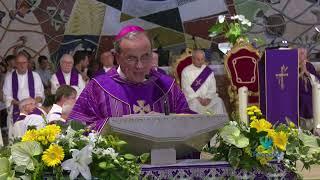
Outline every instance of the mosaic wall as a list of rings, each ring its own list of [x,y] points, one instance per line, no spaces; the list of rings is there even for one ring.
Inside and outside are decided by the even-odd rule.
[[[293,44],[306,46],[314,53],[313,58],[317,58],[319,36],[315,28],[319,23],[320,17],[319,2],[315,0],[0,0],[0,59],[16,51],[25,50],[34,58],[41,54],[50,56],[52,61],[55,62],[64,53],[82,49],[90,50],[95,54],[112,48],[112,40],[120,28],[128,24],[134,24],[139,25],[147,29],[153,38],[155,47],[177,51],[185,47],[195,47],[195,41],[197,47],[209,49],[211,45],[211,41],[208,37],[207,29],[216,21],[218,14],[243,14],[252,21],[254,25],[250,32],[251,37],[262,36],[266,41],[264,47],[268,44],[286,40]],[[214,45],[224,39],[213,39]]]

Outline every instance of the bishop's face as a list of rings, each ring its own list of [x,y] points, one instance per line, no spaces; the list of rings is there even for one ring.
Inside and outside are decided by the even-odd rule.
[[[152,67],[152,57],[151,45],[149,40],[147,36],[143,34],[138,34],[134,39],[128,40],[129,39],[124,39],[120,42],[121,52],[116,54],[117,59],[121,69],[125,76],[126,76],[127,80],[137,83],[142,82],[145,80],[146,75],[148,75]]]

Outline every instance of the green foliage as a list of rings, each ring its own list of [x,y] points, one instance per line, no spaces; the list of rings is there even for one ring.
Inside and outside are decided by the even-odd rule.
[[[233,145],[234,145],[239,148],[243,148],[249,145],[249,139],[242,134],[241,134],[239,129],[237,127],[233,126],[226,126],[221,130],[220,134],[224,141]]]
[[[242,168],[250,171],[255,168],[264,171],[273,171],[270,165],[269,161],[276,160],[283,163],[286,168],[296,173],[297,173],[296,162],[300,160],[303,164],[303,168],[309,169],[314,164],[320,164],[320,139],[309,132],[298,129],[290,120],[287,120],[287,125],[284,124],[272,125],[264,118],[259,108],[254,106],[247,109],[249,121],[251,118],[251,120],[248,126],[236,118],[239,116],[231,116],[232,120],[229,124],[222,128],[214,138],[216,143],[210,147],[206,146],[203,150],[206,152],[213,154],[213,160],[218,161],[227,161],[235,168]]]
[[[149,153],[145,153],[138,156],[125,152],[124,147],[127,143],[117,137],[112,135],[104,136],[99,136],[96,132],[86,129],[78,123],[71,123],[71,126],[66,126],[62,124],[60,126],[52,127],[51,131],[55,131],[55,128],[59,128],[63,131],[58,135],[53,142],[44,145],[44,144],[34,141],[33,137],[31,133],[38,133],[38,130],[29,130],[29,136],[22,142],[18,138],[12,146],[8,146],[0,149],[0,179],[6,179],[15,178],[35,180],[43,179],[47,176],[53,177],[58,180],[65,178],[67,172],[62,164],[67,161],[73,167],[79,167],[79,173],[78,178],[82,179],[81,174],[82,168],[88,167],[93,177],[101,179],[132,179],[134,180],[139,178],[141,168],[139,164],[149,162]],[[43,152],[48,150],[48,148],[51,144],[55,144],[63,149],[64,155],[64,159],[55,166],[51,168],[43,159],[42,161]],[[84,164],[77,166],[81,158]],[[76,156],[73,152],[76,150],[78,152]],[[74,130],[70,127],[78,128],[78,130]],[[75,162],[73,157],[79,158]],[[49,133],[49,130],[45,132]]]

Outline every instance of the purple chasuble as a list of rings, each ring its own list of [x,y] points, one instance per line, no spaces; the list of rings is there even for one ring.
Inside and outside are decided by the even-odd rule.
[[[18,88],[19,90],[18,77],[16,71],[16,70],[12,72],[12,94],[14,99],[18,101],[21,101],[18,98]],[[28,70],[28,84],[29,96],[33,98],[35,98],[35,90],[34,79],[32,71]],[[17,105],[14,105],[13,108],[13,122],[15,123],[18,118],[20,113],[19,108]]]
[[[300,117],[302,117],[308,119],[313,118],[313,114],[312,95],[312,86],[309,77],[308,78],[305,74],[301,76],[303,77],[299,77],[299,109]],[[313,74],[319,81],[320,79],[320,77],[317,73],[314,67],[311,63],[307,62],[306,65],[307,71],[311,74]]]
[[[193,82],[191,85],[191,88],[196,92],[202,85],[213,71],[207,66],[203,69],[203,70]]]
[[[158,67],[157,70],[158,72],[163,74],[167,75],[166,71]]]
[[[70,86],[78,86],[78,72],[74,67],[71,72],[70,83],[69,82]],[[59,68],[56,73],[56,76],[60,85],[66,85],[66,83],[62,70]]]
[[[106,74],[106,72],[103,68],[99,70],[94,74],[93,78],[94,77],[96,77],[100,75]]]
[[[152,71],[148,80],[141,83],[134,83],[126,81],[120,77],[115,68],[113,68],[103,75],[96,77],[89,82],[78,99],[69,117],[69,119],[77,120],[89,125],[94,129],[100,131],[109,117],[119,117],[130,114],[145,114],[152,111],[162,113],[165,111],[164,102],[168,102],[168,108],[171,113],[195,113],[190,110],[184,95],[171,77],[162,74],[156,71]]]

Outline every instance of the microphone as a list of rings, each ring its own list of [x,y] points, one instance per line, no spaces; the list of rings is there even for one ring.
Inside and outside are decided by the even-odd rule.
[[[168,101],[167,95],[165,98],[164,104],[163,102],[164,107],[164,111],[165,115],[169,115],[170,113]]]

